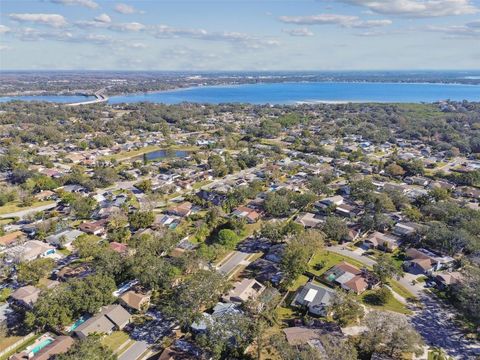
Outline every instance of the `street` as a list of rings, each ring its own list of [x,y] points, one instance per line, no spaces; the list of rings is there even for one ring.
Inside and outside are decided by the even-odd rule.
[[[123,354],[118,357],[119,360],[135,360],[139,359],[142,354],[148,349],[149,345],[144,341],[136,341],[133,345],[128,348]]]
[[[242,263],[250,254],[248,253],[243,252],[235,251],[231,257],[216,269],[221,273],[225,275],[229,274],[234,268]]]
[[[472,340],[465,339],[462,332],[453,321],[455,314],[432,295],[426,294],[422,283],[411,284],[414,276],[408,273],[397,281],[416,296],[423,305],[423,309],[415,311],[414,315],[409,318],[410,322],[422,336],[429,346],[443,348],[448,354],[456,359],[465,360],[477,359],[480,355],[480,344]],[[368,266],[373,266],[376,262],[372,259],[358,254],[342,246],[331,246],[328,250],[354,259]]]

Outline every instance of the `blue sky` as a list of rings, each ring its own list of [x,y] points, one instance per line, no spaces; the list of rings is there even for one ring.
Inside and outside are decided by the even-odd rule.
[[[0,0],[0,69],[5,69],[178,70],[372,70],[395,69],[480,69],[480,0],[219,0],[213,1],[191,0],[138,0],[134,1],[72,0]]]

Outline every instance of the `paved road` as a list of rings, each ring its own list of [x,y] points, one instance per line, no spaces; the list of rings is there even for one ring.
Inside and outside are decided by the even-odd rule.
[[[421,294],[420,299],[424,305],[423,309],[416,312],[409,320],[412,324],[422,336],[428,345],[442,348],[451,356],[456,359],[467,360],[479,359],[480,355],[480,343],[470,340],[464,338],[462,333],[453,322],[455,316],[454,312],[449,309],[439,301],[426,294]]]
[[[10,218],[14,217],[23,218],[26,216],[30,214],[34,214],[38,212],[47,210],[55,208],[57,204],[55,203],[51,203],[53,204],[43,205],[38,207],[30,208],[23,210],[15,212],[3,214],[0,215],[0,218]]]
[[[422,336],[427,344],[431,346],[435,346],[443,348],[448,354],[456,359],[466,360],[477,359],[480,355],[480,343],[462,338],[463,334],[453,321],[455,313],[439,301],[428,294],[424,292],[423,284],[419,283],[412,285],[413,275],[406,274],[403,278],[399,279],[399,282],[417,297],[423,303],[424,308],[415,312],[410,319],[411,323]],[[365,256],[357,254],[352,251],[341,246],[328,247],[328,250],[342,255],[350,257],[366,265],[371,266],[376,262]]]
[[[118,360],[136,360],[140,358],[140,357],[148,348],[149,347],[147,343],[143,341],[137,341],[130,347],[121,355],[118,358]]]
[[[251,254],[243,252],[237,251],[235,251],[233,255],[225,262],[219,267],[217,269],[219,272],[225,275],[230,273],[234,268],[242,263]]]

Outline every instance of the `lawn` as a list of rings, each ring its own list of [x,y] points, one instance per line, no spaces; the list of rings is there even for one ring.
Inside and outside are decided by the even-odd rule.
[[[3,337],[4,336],[0,337],[0,351],[2,351],[4,350],[18,341],[23,338],[20,336],[13,336]]]
[[[405,305],[400,302],[392,296],[388,301],[388,302],[383,305],[374,305],[365,301],[365,298],[369,295],[373,293],[373,291],[369,290],[360,295],[360,298],[364,304],[375,309],[390,311],[408,315],[412,314],[412,312],[405,307]]]
[[[107,347],[111,349],[112,351],[116,351],[119,347],[127,341],[129,340],[129,335],[126,333],[122,331],[115,331],[113,332],[107,336],[102,339],[102,344]]]
[[[27,347],[35,342],[41,335],[42,334],[36,334],[36,335],[26,341],[23,342],[18,346],[1,357],[0,356],[0,360],[7,360],[11,356],[14,354],[23,350]],[[9,337],[7,338],[0,338],[0,350],[5,349],[14,344],[22,339],[22,337]],[[3,343],[4,339],[6,339],[6,343],[5,344]]]
[[[195,146],[180,146],[176,145],[169,147],[163,147],[155,145],[147,146],[140,149],[133,150],[127,151],[123,151],[119,153],[113,155],[109,155],[101,158],[103,160],[115,160],[119,161],[126,160],[136,157],[140,156],[146,153],[161,150],[174,150],[195,151],[199,149],[199,148]]]
[[[409,299],[413,300],[417,298],[412,294],[412,293],[399,283],[398,282],[394,280],[390,280],[388,283],[388,284],[392,289],[395,292],[401,296],[408,300]]]
[[[23,207],[20,206],[20,202],[16,201],[15,202],[11,202],[6,204],[6,205],[0,207],[0,215],[31,209],[42,206],[52,204],[55,202],[53,201],[42,201],[34,202],[31,206]]]
[[[359,268],[365,267],[365,265],[356,260],[349,257],[334,253],[327,250],[322,250],[314,255],[309,264],[309,272],[319,276],[326,272],[330,268],[335,265],[343,261],[345,261]],[[324,265],[320,268],[316,268],[320,264]]]

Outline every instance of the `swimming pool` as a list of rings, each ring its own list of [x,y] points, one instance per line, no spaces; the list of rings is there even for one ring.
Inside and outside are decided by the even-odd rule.
[[[31,350],[27,353],[35,355],[36,354],[44,348],[50,344],[54,341],[54,339],[50,337],[48,337],[38,342],[33,344]]]

